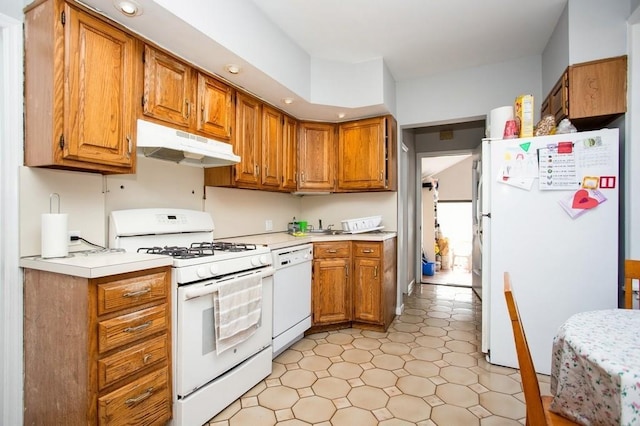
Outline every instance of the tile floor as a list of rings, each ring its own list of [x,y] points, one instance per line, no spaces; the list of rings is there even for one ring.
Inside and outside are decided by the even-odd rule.
[[[406,297],[404,314],[397,317],[385,333],[351,329],[308,335],[273,360],[273,373],[207,423],[212,426],[261,425],[346,425],[353,426],[370,425],[489,426],[524,425],[525,408],[518,371],[488,364],[479,349],[479,323],[481,308],[480,302],[470,288],[419,284],[411,295]],[[542,393],[549,391],[548,377],[540,376]]]
[[[436,271],[434,275],[430,276],[426,275],[422,275],[421,282],[423,284],[435,284],[459,286],[466,286],[470,287],[472,284],[472,273],[460,268],[452,268],[454,269]]]

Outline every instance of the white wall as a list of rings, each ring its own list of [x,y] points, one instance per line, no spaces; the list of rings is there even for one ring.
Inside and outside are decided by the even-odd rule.
[[[470,119],[483,119],[490,110],[498,106],[513,104],[519,94],[534,94],[534,109],[537,114],[535,120],[539,119],[539,103],[541,99],[541,56],[531,56],[507,62],[451,72],[419,79],[397,82],[398,123],[402,128],[417,127],[427,124],[431,125],[446,123],[466,121]]]
[[[626,20],[630,15],[629,1],[595,0],[569,0],[568,10],[569,28],[569,65],[609,57],[627,54],[627,31]]]
[[[392,192],[376,192],[374,193],[334,194],[323,196],[303,196],[301,200],[301,218],[316,227],[320,218],[325,228],[330,224],[334,224],[334,229],[341,229],[341,220],[381,215],[383,219],[382,224],[384,230],[397,231],[397,194]]]
[[[99,174],[21,167],[20,174],[20,256],[32,256],[41,254],[41,214],[50,212],[50,194],[57,193],[60,197],[60,212],[68,214],[68,230],[74,230],[81,231],[81,237],[91,242],[102,246],[106,245],[105,230],[105,200],[103,188],[103,177]],[[85,245],[74,245],[69,247],[70,251],[85,250],[92,248]],[[53,201],[53,213],[57,213],[58,203]]]
[[[569,3],[567,3],[549,40],[542,54],[542,92],[544,97],[549,93],[569,64],[569,22],[568,13]]]
[[[472,198],[472,174],[473,160],[471,156],[433,176],[438,179],[439,185],[438,192],[440,201],[470,201]]]
[[[273,225],[273,232],[282,232],[287,230],[287,225],[295,215],[297,220],[304,220],[301,211],[301,199],[290,194],[241,189],[206,187],[205,211],[209,212],[213,217],[215,228],[214,239],[262,233],[266,232],[265,220],[271,220]]]

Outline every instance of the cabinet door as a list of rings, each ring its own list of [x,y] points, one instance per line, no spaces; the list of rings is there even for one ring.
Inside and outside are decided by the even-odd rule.
[[[618,57],[572,65],[569,70],[569,118],[574,119],[619,114],[626,112],[627,82],[627,56]]]
[[[301,124],[299,144],[299,160],[298,165],[300,177],[298,181],[298,189],[320,190],[329,191],[334,189],[334,162],[335,154],[334,139],[335,129],[334,125],[321,123],[310,123],[306,122]]]
[[[260,180],[260,166],[261,142],[260,123],[261,119],[260,110],[261,103],[253,97],[238,93],[236,103],[236,130],[234,152],[241,157],[241,162],[234,166],[236,171],[235,180],[237,185],[252,188],[258,188]]]
[[[381,294],[381,277],[382,273],[380,260],[373,258],[355,258],[354,263],[353,289],[354,311],[354,321],[359,321],[377,323],[382,323]]]
[[[557,124],[568,115],[568,108],[567,110],[568,102],[568,79],[567,81],[568,74],[565,72],[553,88],[549,97],[549,107],[548,107],[550,114],[554,115]]]
[[[262,105],[262,155],[261,186],[266,187],[279,188],[281,185],[283,154],[283,114],[279,111],[266,105]]]
[[[182,127],[189,128],[192,107],[191,103],[193,89],[191,73],[191,68],[185,64],[149,46],[145,46],[144,65],[144,85],[143,114]]]
[[[286,115],[284,116],[283,135],[283,171],[282,188],[286,190],[293,191],[297,190],[297,173],[298,139],[298,124],[296,120]]]
[[[131,155],[134,148],[135,110],[133,105],[134,95],[134,60],[135,40],[121,31],[101,21],[65,5],[66,22],[65,29],[66,50],[70,53],[65,54],[65,68],[64,133],[67,140],[64,145],[62,156],[67,159],[120,166],[130,166],[134,163]],[[32,121],[46,117],[32,117]]]
[[[314,260],[313,265],[313,291],[312,293],[313,325],[319,325],[343,322],[351,320],[351,312],[352,308],[351,299],[351,292],[349,276],[349,259],[341,258],[334,259],[324,259]]]
[[[196,129],[201,132],[205,133],[215,139],[230,141],[232,133],[232,125],[234,117],[233,89],[219,81],[201,73],[198,73],[198,83],[197,97],[198,101],[197,114],[197,125]]]
[[[338,189],[350,190],[373,189],[385,189],[385,156],[386,152],[385,127],[385,118],[377,118],[347,123],[339,126],[338,149]]]

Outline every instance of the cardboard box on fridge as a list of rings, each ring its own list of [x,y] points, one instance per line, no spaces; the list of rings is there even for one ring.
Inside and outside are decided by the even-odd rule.
[[[517,97],[515,101],[515,115],[520,127],[519,136],[520,138],[527,137],[533,137],[534,125],[534,104],[533,95],[525,94]]]

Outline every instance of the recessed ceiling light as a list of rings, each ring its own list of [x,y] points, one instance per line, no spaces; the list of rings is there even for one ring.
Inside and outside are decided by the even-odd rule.
[[[341,119],[345,117],[347,115],[343,112],[341,112],[337,114],[337,117]]]
[[[225,70],[230,73],[233,74],[239,74],[241,70],[240,66],[233,64],[228,64],[225,66]]]
[[[114,0],[113,4],[114,4],[115,8],[119,11],[124,15],[128,17],[133,17],[138,16],[142,14],[142,8],[139,4],[132,0]]]
[[[291,98],[284,98],[283,97],[282,102],[288,105],[293,103],[295,101]]]

